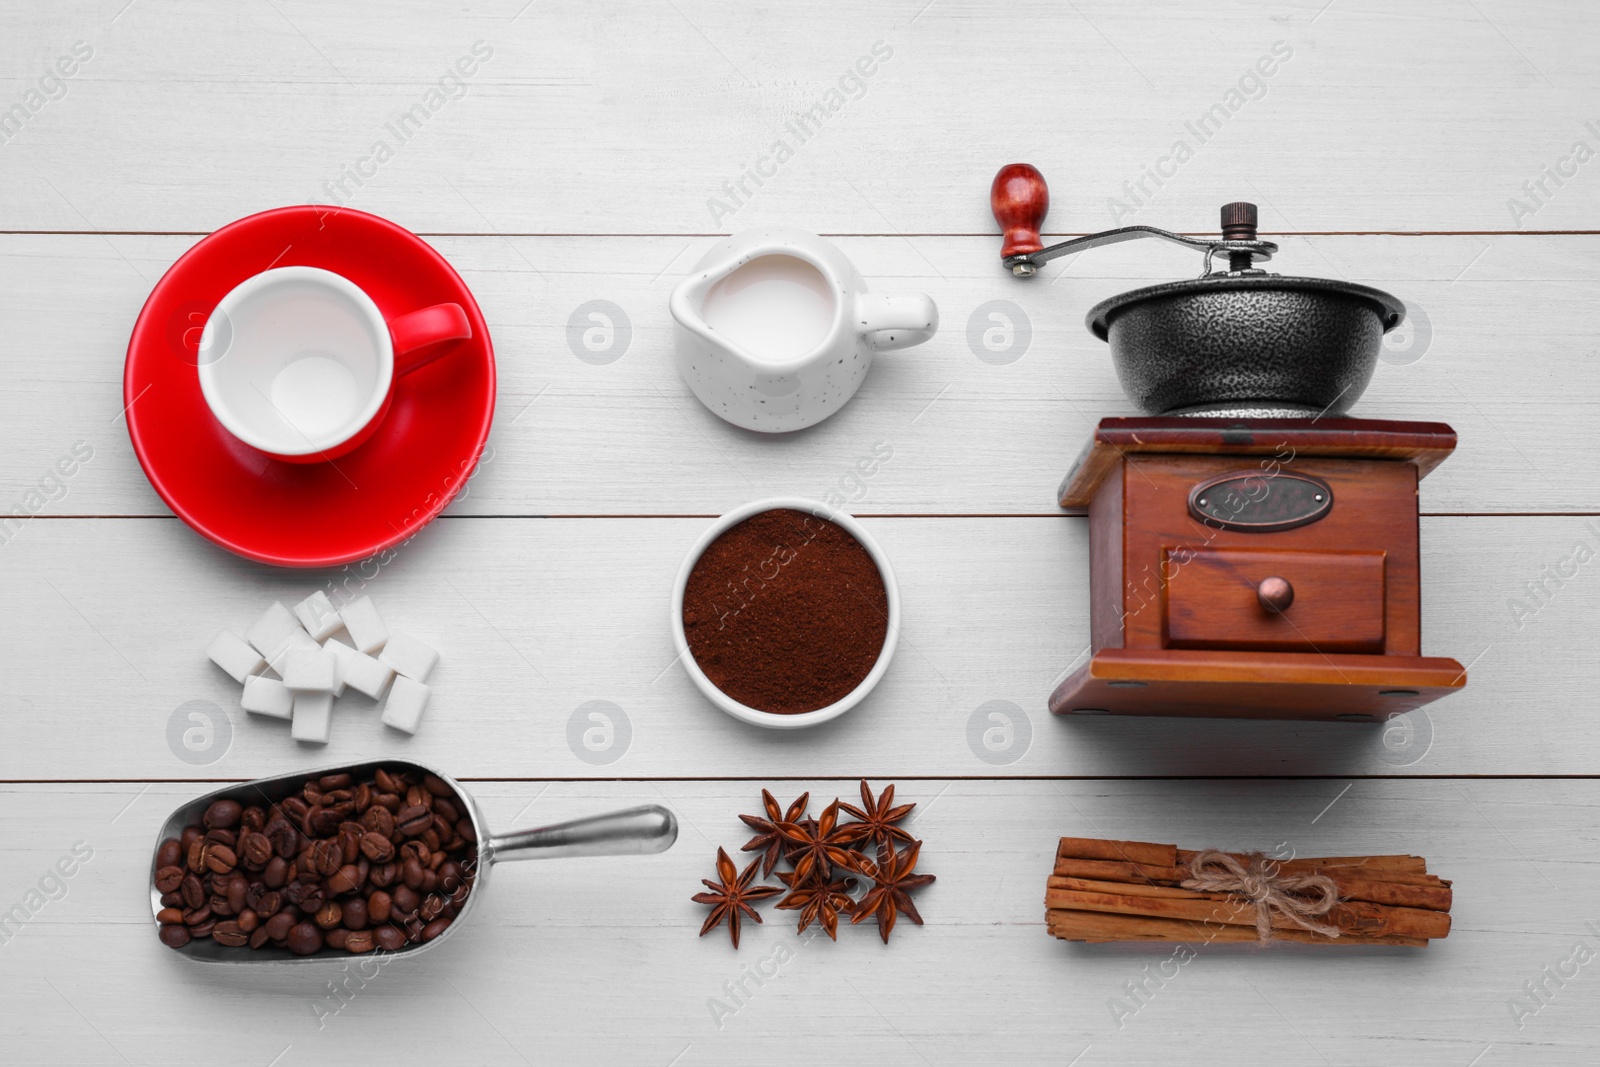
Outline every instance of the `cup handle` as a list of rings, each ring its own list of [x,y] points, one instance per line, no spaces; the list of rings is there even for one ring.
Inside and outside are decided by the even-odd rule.
[[[435,305],[397,317],[388,323],[394,352],[396,377],[403,376],[421,368],[453,350],[454,346],[445,343],[472,338],[472,326],[460,304],[450,302]]]
[[[856,298],[858,329],[880,351],[902,349],[924,343],[935,335],[938,325],[938,310],[932,299],[924,294],[894,295],[863,293]]]

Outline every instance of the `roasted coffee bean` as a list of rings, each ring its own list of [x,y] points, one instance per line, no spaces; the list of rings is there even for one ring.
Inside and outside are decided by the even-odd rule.
[[[379,888],[389,888],[397,881],[400,873],[400,864],[392,861],[375,866],[372,870],[370,876],[371,884]]]
[[[448,823],[453,824],[460,819],[461,815],[452,801],[446,797],[436,796],[433,808],[435,815],[443,817]]]
[[[335,832],[344,819],[346,812],[336,808],[317,808],[307,817],[308,836],[321,837]]]
[[[405,885],[399,885],[392,893],[392,909],[394,914],[404,917],[414,915],[421,903],[421,898],[413,889]]]
[[[175,865],[164,865],[157,870],[155,876],[155,886],[161,893],[169,893],[177,890],[184,880],[185,874],[183,869]]]
[[[397,818],[398,829],[401,834],[408,837],[419,835],[431,827],[432,813],[420,805],[409,805],[401,810]]]
[[[424,942],[431,941],[443,933],[449,927],[451,920],[443,918],[439,918],[427,924],[421,932],[421,938]]]
[[[198,877],[192,873],[185,876],[180,887],[180,891],[186,905],[191,909],[200,907],[205,901],[207,896],[204,886]]]
[[[230,848],[221,844],[211,844],[206,847],[206,867],[214,873],[225,874],[231,872],[237,864],[237,858],[235,852]]]
[[[216,924],[212,932],[213,939],[219,944],[229,947],[241,947],[248,943],[248,934],[240,929],[239,924],[235,921],[223,921]]]
[[[399,851],[403,862],[407,859],[416,859],[418,863],[424,866],[429,866],[432,852],[424,842],[416,840],[411,840],[402,844]]]
[[[247,934],[254,932],[261,922],[260,918],[256,912],[248,908],[237,914],[236,921],[240,929]]]
[[[371,807],[376,794],[369,783],[362,783],[354,789],[353,798],[357,812],[364,813]]]
[[[157,851],[156,864],[157,868],[173,867],[181,865],[186,852],[177,838],[168,838],[162,842]]]
[[[422,873],[422,879],[419,888],[424,894],[435,892],[438,888],[440,879],[436,871],[431,869],[424,869]]]
[[[280,806],[286,818],[293,823],[302,823],[310,809],[311,805],[299,797],[292,796],[282,801]]]
[[[251,832],[246,834],[240,843],[239,854],[244,865],[252,870],[261,870],[273,857],[273,848],[271,840],[262,833]]]
[[[254,909],[261,917],[266,918],[276,915],[282,908],[282,897],[278,892],[269,890],[261,895]]]
[[[275,855],[286,860],[291,858],[298,852],[300,845],[300,836],[293,826],[286,823],[277,828],[268,831],[267,835],[272,844]]]
[[[199,825],[193,825],[185,828],[180,836],[180,848],[183,855],[187,856],[190,847],[193,841],[203,837],[203,830]]]
[[[289,866],[288,862],[280,856],[275,856],[263,867],[262,878],[263,884],[270,889],[279,889],[286,883]]]
[[[345,895],[356,892],[360,888],[362,880],[359,868],[352,864],[341,867],[328,881],[328,890],[335,895]]]
[[[207,922],[212,916],[212,909],[209,904],[203,904],[199,907],[185,910],[183,916],[185,924],[192,926]]]
[[[361,954],[373,951],[375,947],[375,939],[373,934],[367,931],[351,931],[346,938],[344,946],[347,951],[356,954]]]
[[[183,923],[183,913],[181,909],[174,907],[164,907],[157,913],[156,918],[158,923],[164,924]]]
[[[233,916],[234,912],[225,896],[219,895],[213,895],[208,902],[208,906],[214,915],[220,918]]]
[[[190,844],[185,861],[189,870],[197,874],[204,874],[207,869],[207,844],[203,838],[198,837]]]
[[[395,853],[392,841],[387,837],[377,833],[369,833],[363,835],[360,840],[360,851],[370,861],[374,863],[385,863],[392,859]]]
[[[403,791],[403,784],[385,769],[380,768],[375,771],[374,778],[375,784],[384,794],[397,794]]]
[[[310,852],[310,864],[317,873],[323,876],[330,876],[339,870],[343,862],[342,850],[335,840],[318,840],[312,844]]]
[[[367,914],[370,921],[375,924],[387,923],[391,915],[392,901],[390,894],[382,890],[376,890],[367,899]]]
[[[187,927],[192,938],[200,939],[210,937],[217,922],[214,918],[207,920],[203,923],[191,925]]]
[[[238,836],[234,831],[225,829],[210,829],[205,835],[205,839],[208,844],[226,845],[230,848],[236,848]]]
[[[476,831],[469,819],[464,818],[456,823],[455,828],[456,833],[465,841],[470,844],[475,844],[477,841]]]
[[[304,783],[301,794],[308,803],[314,806],[321,805],[323,798],[323,791],[317,781],[311,780]]]
[[[256,804],[243,809],[240,823],[241,829],[245,831],[258,832],[264,827],[266,820],[266,813],[264,809]]]
[[[420,806],[432,812],[433,796],[419,786],[410,786],[405,795],[407,807],[413,807]]]
[[[376,946],[387,951],[396,951],[402,948],[406,943],[405,935],[396,927],[389,925],[383,925],[373,930],[373,936]]]
[[[405,885],[413,890],[418,889],[422,886],[423,876],[423,868],[415,857],[409,857],[404,862],[402,869],[402,879]]]
[[[191,939],[191,933],[185,926],[173,924],[163,924],[159,930],[160,940],[169,947],[176,949],[187,945]]]
[[[444,798],[454,797],[454,790],[442,779],[434,775],[428,774],[423,777],[422,782],[423,787],[435,797]]]
[[[322,931],[311,922],[301,922],[290,929],[287,935],[287,946],[291,952],[297,955],[311,955],[322,948],[324,940]]]
[[[348,773],[336,773],[338,774],[326,775],[319,779],[319,783],[324,790],[346,789],[351,785],[352,779]]]
[[[445,900],[436,894],[430,894],[424,898],[419,910],[419,916],[425,922],[430,922],[441,915],[445,906]]]
[[[235,872],[228,886],[226,893],[228,904],[232,911],[236,914],[245,909],[248,892],[248,883],[243,876]]]
[[[185,904],[181,893],[175,891],[160,895],[159,901],[162,907],[167,908],[181,908]]]
[[[365,900],[358,896],[342,902],[342,925],[351,930],[358,930],[365,929],[368,925],[368,908]]]
[[[259,927],[250,935],[249,946],[252,949],[260,949],[270,940],[267,930],[264,925]]]
[[[379,794],[375,799],[375,804],[381,805],[392,814],[398,811],[402,804],[401,797],[393,792]]]
[[[379,806],[370,808],[363,816],[361,821],[363,827],[368,833],[375,834],[391,839],[395,833],[395,823],[393,814],[386,808]]]
[[[263,924],[263,928],[271,940],[280,941],[286,938],[296,921],[294,916],[284,910],[275,914]]]
[[[360,855],[360,841],[362,833],[359,827],[354,824],[346,823],[341,825],[337,836],[337,840],[341,850],[341,859],[343,864],[353,864]],[[354,831],[348,828],[355,825]]]
[[[227,798],[214,801],[204,813],[203,820],[206,827],[215,828],[230,829],[238,825],[242,812],[242,807],[238,801]]]
[[[317,911],[314,917],[315,923],[324,930],[331,929],[340,925],[342,921],[342,907],[337,901],[328,901]]]
[[[351,932],[341,927],[325,932],[325,943],[327,947],[335,949],[343,949]]]

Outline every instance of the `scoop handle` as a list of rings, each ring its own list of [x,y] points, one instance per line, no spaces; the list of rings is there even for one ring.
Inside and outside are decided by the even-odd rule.
[[[590,856],[650,854],[664,851],[674,843],[678,832],[677,819],[671,811],[659,805],[647,805],[544,827],[491,836],[486,850],[488,862]]]

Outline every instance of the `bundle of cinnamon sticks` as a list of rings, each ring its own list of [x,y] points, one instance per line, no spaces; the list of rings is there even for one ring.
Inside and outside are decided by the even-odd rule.
[[[1246,897],[1232,892],[1205,892],[1181,886],[1192,877],[1190,865],[1198,853],[1164,844],[1062,837],[1046,892],[1047,926],[1053,937],[1082,942],[1141,941],[1257,941],[1258,906]],[[1273,865],[1282,875],[1313,874],[1328,876],[1337,887],[1339,901],[1316,921],[1339,929],[1337,939],[1305,929],[1282,913],[1271,916],[1271,937],[1275,940],[1325,944],[1425,946],[1430,939],[1446,937],[1450,928],[1451,883],[1427,872],[1425,859],[1411,855],[1292,858]],[[1253,858],[1248,854],[1229,854],[1245,865]]]

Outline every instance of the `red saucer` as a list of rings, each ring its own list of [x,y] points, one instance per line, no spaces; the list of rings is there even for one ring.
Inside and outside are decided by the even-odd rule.
[[[153,487],[180,518],[214,543],[250,559],[281,566],[308,567],[338,565],[365,558],[403,541],[439,514],[470,477],[490,434],[497,376],[488,330],[471,292],[450,265],[423,240],[385,219],[350,209],[299,205],[271,210],[236,221],[198,242],[169,269],[150,295],[132,332],[125,368],[124,399],[132,446]],[[228,291],[254,273],[289,265],[316,266],[339,273],[367,291],[387,318],[451,300],[466,310],[474,336],[444,357],[398,381],[390,412],[370,438],[351,453],[324,464],[294,464],[273,460],[230,436],[212,416],[203,398],[196,369],[199,337],[212,309]]]

